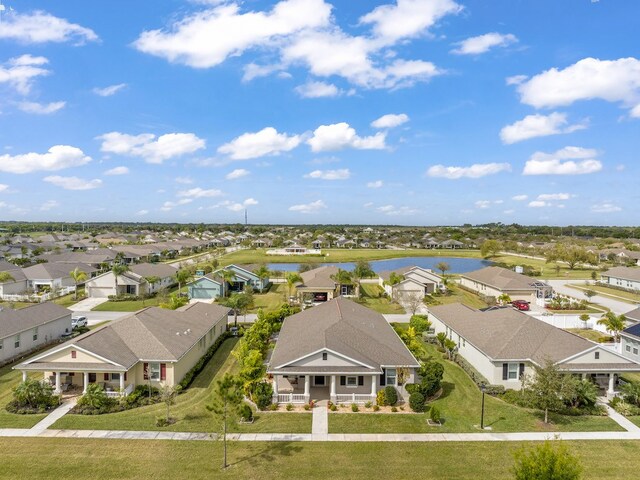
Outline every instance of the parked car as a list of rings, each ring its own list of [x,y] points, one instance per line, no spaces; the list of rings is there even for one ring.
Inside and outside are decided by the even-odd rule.
[[[86,327],[88,324],[87,318],[84,316],[73,316],[72,319],[71,324],[73,329],[79,328],[82,327]]]
[[[516,300],[511,302],[512,306],[517,309],[521,311],[529,311],[530,309],[530,302],[523,300]]]

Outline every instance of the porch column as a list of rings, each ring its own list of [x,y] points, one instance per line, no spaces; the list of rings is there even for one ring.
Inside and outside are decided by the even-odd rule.
[[[61,383],[60,372],[58,371],[56,372],[55,373],[55,388],[54,392],[57,393],[61,393]]]
[[[120,387],[120,394],[121,396],[124,395],[125,384],[124,383],[124,373],[122,372],[120,372],[120,377],[119,381]]]
[[[330,384],[330,400],[335,403],[336,395],[336,377],[335,375],[331,375]]]
[[[87,391],[87,387],[89,382],[89,374],[88,372],[84,372],[83,375],[83,393],[84,395]]]
[[[306,402],[308,403],[310,399],[310,385],[311,381],[310,379],[310,375],[305,375],[305,379],[304,392]]]
[[[608,395],[612,395],[614,393],[615,381],[615,375],[612,373],[610,373],[609,376],[609,387],[607,393]]]
[[[26,371],[22,371],[22,382],[25,382],[27,379],[27,373]]]
[[[277,381],[278,376],[274,374],[273,377],[273,403],[278,403],[278,379]]]
[[[586,373],[582,373],[582,379],[583,381],[587,379],[587,375]]]
[[[377,384],[377,379],[378,381],[377,375],[372,375],[371,378],[371,395],[374,400],[376,398],[377,390],[376,388]]]

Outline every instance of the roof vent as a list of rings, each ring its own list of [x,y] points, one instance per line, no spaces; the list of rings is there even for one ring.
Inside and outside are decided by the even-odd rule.
[[[189,332],[188,331],[184,331],[183,335],[184,333],[184,335],[188,335]]]
[[[180,336],[180,332],[176,332],[176,335],[179,336]]]

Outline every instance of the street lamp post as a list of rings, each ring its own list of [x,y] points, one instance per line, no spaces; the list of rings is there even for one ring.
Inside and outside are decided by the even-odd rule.
[[[486,384],[482,383],[480,388],[481,388],[482,393],[482,397],[481,416],[481,421],[480,426],[481,430],[484,430],[484,416],[485,396],[485,385]]]

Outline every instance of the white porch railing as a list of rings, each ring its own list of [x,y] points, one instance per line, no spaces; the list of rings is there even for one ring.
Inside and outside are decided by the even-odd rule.
[[[277,403],[307,403],[306,395],[302,394],[297,394],[289,393],[287,394],[277,394]]]
[[[122,396],[127,396],[132,393],[134,389],[134,384],[130,384],[125,387],[125,388],[122,393],[118,390],[110,391],[105,391],[107,397],[114,398],[118,398]]]
[[[368,402],[373,401],[373,397],[368,394],[358,394],[352,393],[354,394],[336,394],[336,403],[364,403]]]

